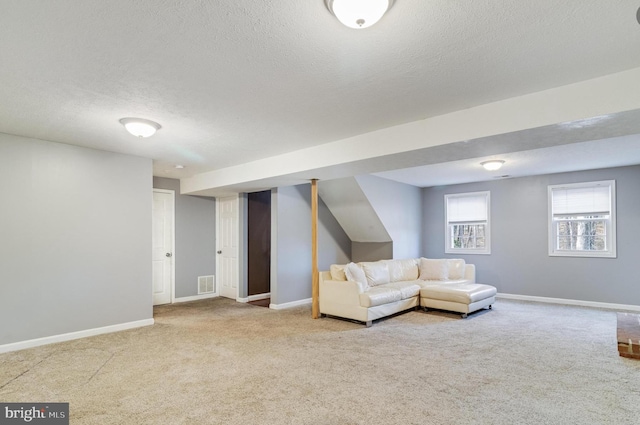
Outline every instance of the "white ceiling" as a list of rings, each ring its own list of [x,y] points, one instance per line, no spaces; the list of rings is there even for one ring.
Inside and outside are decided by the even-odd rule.
[[[384,172],[374,174],[381,177],[420,187],[440,186],[500,179],[603,168],[640,164],[640,135],[633,135],[601,140],[591,141],[487,156],[461,160],[444,162],[428,165]],[[500,159],[506,162],[498,171],[487,171],[479,163],[491,159]]]
[[[345,28],[326,10],[323,0],[58,0],[54,1],[2,0],[0,18],[0,132],[153,158],[155,176],[182,178],[291,152],[402,124],[640,67],[640,26],[636,20],[637,0],[540,0],[533,2],[514,0],[460,2],[448,0],[399,0],[379,24],[362,31]],[[158,121],[163,127],[153,138],[137,140],[127,133],[117,120],[131,116]],[[541,149],[510,155],[504,173],[521,176],[528,164],[558,155]],[[615,145],[634,150],[637,160],[637,143],[629,141]],[[550,169],[561,171],[575,160],[555,163]],[[443,184],[420,177],[418,185]],[[603,157],[580,158],[585,165]],[[616,163],[612,162],[592,162],[598,167]],[[467,178],[485,178],[470,171]],[[463,160],[446,164],[464,167]],[[174,164],[184,164],[187,168],[176,171]],[[390,174],[389,178],[411,178]]]

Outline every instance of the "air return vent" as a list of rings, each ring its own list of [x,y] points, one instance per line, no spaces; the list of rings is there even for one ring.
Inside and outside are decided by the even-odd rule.
[[[214,290],[214,276],[212,275],[210,276],[199,276],[198,279],[198,294],[203,294],[216,292]]]

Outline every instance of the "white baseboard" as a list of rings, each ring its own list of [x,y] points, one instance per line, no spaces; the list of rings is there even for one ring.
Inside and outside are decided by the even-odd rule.
[[[258,294],[247,296],[249,297],[242,298],[239,297],[235,299],[237,302],[246,303],[259,300],[266,299],[270,298],[271,296],[270,291],[269,293]]]
[[[0,353],[16,351],[39,346],[78,339],[103,334],[116,332],[130,329],[152,325],[154,324],[154,318],[136,321],[79,331],[56,335],[34,339],[7,344],[0,345]]]
[[[498,298],[518,300],[546,303],[557,304],[572,305],[597,308],[606,309],[617,310],[640,311],[640,306],[636,305],[631,305],[610,303],[594,302],[590,301],[566,299],[535,296],[520,295],[514,294],[499,293],[495,296]]]
[[[271,309],[279,310],[305,305],[307,305],[312,303],[312,298],[307,298],[309,299],[305,299],[286,303],[280,304],[270,304],[269,307]]]
[[[212,298],[220,296],[216,293],[212,293],[214,294],[203,294],[192,296],[176,298],[174,298],[173,303],[178,303],[194,301]]]

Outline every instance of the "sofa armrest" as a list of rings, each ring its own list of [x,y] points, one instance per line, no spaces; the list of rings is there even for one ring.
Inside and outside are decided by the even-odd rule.
[[[472,283],[476,283],[475,269],[475,265],[473,264],[465,264],[464,277],[464,279],[468,280]]]
[[[359,282],[347,281],[337,281],[326,279],[326,272],[320,272],[319,289],[319,294],[320,302],[359,305],[360,301],[359,294],[363,293],[363,286]]]

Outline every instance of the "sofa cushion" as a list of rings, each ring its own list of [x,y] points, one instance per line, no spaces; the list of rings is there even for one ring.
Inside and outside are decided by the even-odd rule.
[[[332,264],[330,267],[330,272],[332,280],[339,281],[346,281],[347,279],[345,273],[345,269],[346,265],[342,265]]]
[[[396,289],[401,292],[401,299],[408,299],[419,295],[421,287],[418,280],[411,281],[405,281],[391,282],[383,286],[386,287]]]
[[[422,280],[447,280],[448,278],[449,267],[448,263],[446,259],[434,259],[420,258],[419,267],[420,273],[419,278]]]
[[[357,282],[361,284],[361,286],[365,291],[369,286],[364,272],[360,266],[352,262],[345,266],[345,275],[347,280]]]
[[[495,296],[497,292],[496,288],[492,286],[483,284],[467,283],[462,284],[430,285],[423,286],[419,295],[423,298],[453,302],[464,304],[469,304]]]
[[[471,283],[473,283],[466,279],[459,279],[455,280],[448,280],[444,281],[440,280],[419,280],[417,281],[420,286],[423,287],[431,285],[448,285],[452,284]]]
[[[375,286],[377,287],[372,287],[362,293],[359,294],[360,304],[361,307],[373,307],[399,301],[402,299],[402,294],[400,290],[384,286]]]
[[[377,261],[375,262],[364,262],[360,263],[360,265],[364,271],[368,284],[373,287],[378,285],[385,284],[390,282],[389,270],[386,262],[382,261]]]
[[[465,259],[447,259],[448,267],[448,280],[456,280],[463,279],[465,274]]]
[[[416,259],[404,259],[402,260],[385,260],[389,270],[390,282],[407,281],[413,281],[418,279],[419,275],[419,271],[418,264]]]

